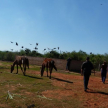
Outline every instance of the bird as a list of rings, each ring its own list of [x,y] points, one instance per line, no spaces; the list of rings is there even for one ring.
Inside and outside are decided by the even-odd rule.
[[[44,51],[46,50],[45,48]]]
[[[30,45],[32,45],[31,43]]]
[[[23,46],[20,48],[25,48]]]
[[[38,46],[38,43],[35,44]]]
[[[9,42],[14,43],[12,41]]]
[[[52,49],[57,49],[55,48],[54,48]]]
[[[92,54],[92,52],[89,53]]]
[[[50,48],[47,49],[50,50]]]
[[[37,50],[38,48],[37,47],[33,48]]]
[[[18,43],[16,42],[17,47],[18,45]]]
[[[59,51],[59,46],[58,49]]]

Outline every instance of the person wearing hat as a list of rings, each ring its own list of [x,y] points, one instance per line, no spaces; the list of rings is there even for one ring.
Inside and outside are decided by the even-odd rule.
[[[81,75],[85,76],[84,77],[84,91],[87,91],[88,87],[89,78],[91,74],[91,70],[95,69],[94,68],[93,65],[90,61],[90,59],[91,58],[87,57],[85,62],[82,64],[81,69]]]

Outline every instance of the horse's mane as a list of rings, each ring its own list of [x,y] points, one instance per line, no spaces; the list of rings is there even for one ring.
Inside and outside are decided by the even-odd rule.
[[[50,58],[45,58],[44,60],[45,62],[50,61],[52,61],[52,59]]]

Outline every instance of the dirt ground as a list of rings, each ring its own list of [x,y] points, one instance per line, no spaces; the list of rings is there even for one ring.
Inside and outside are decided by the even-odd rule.
[[[66,99],[70,97],[77,99],[82,102],[82,107],[86,107],[93,108],[93,107],[98,108],[103,108],[103,107],[107,108],[108,106],[108,80],[107,78],[105,84],[103,84],[101,80],[100,74],[99,72],[94,76],[93,74],[90,78],[88,88],[89,88],[87,92],[84,91],[83,78],[84,77],[79,74],[80,75],[74,75],[70,73],[65,74],[61,73],[54,73],[56,72],[52,73],[52,77],[51,81],[54,86],[57,86],[63,89],[57,90],[48,90],[43,92],[42,94],[47,97],[52,98],[50,97],[61,99],[65,98]],[[44,74],[44,78],[46,75],[46,71]],[[38,72],[35,73],[37,74],[41,74]],[[33,74],[35,74],[34,72],[30,72]]]

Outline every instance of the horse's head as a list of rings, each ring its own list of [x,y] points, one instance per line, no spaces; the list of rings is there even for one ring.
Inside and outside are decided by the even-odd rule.
[[[13,64],[12,66],[11,64],[11,74],[13,72],[14,68]]]

